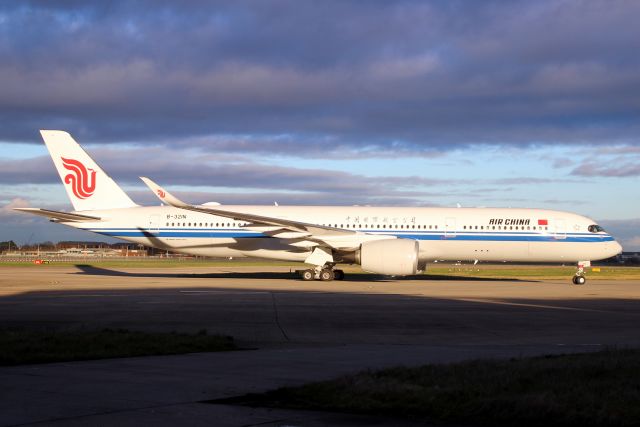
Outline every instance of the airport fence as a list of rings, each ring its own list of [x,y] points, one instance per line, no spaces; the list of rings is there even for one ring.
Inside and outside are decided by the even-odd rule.
[[[193,263],[194,262],[210,262],[214,260],[229,260],[226,258],[211,258],[199,257],[177,256],[133,256],[131,257],[123,256],[43,256],[39,257],[35,256],[4,256],[0,255],[0,263],[32,263],[43,264],[70,263],[89,262],[93,263],[121,261],[134,262],[157,262],[159,263],[168,261],[181,262],[181,261]]]

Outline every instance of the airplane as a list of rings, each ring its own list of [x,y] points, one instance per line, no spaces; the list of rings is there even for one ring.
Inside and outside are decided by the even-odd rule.
[[[197,205],[185,203],[148,178],[140,177],[162,202],[163,206],[141,206],[133,202],[67,132],[58,130],[40,130],[41,134],[74,209],[68,212],[36,208],[14,208],[19,211],[46,217],[56,223],[165,250],[197,256],[216,257],[253,257],[305,263],[308,267],[298,271],[302,280],[342,280],[345,272],[335,268],[337,264],[359,264],[364,271],[391,276],[414,275],[424,270],[430,262],[453,261],[578,263],[572,282],[579,286],[586,282],[584,270],[593,261],[615,256],[622,251],[621,245],[592,219],[574,213],[544,209],[498,208],[376,207],[368,206],[286,206],[222,205],[213,202]]]

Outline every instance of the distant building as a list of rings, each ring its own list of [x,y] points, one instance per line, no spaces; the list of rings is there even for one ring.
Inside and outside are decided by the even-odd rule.
[[[121,243],[112,244],[101,242],[79,241],[63,241],[56,244],[49,242],[44,244],[26,245],[19,249],[15,245],[11,251],[7,250],[3,251],[2,255],[6,257],[39,257],[43,258],[80,257],[144,257],[149,255],[149,251],[144,246],[131,244]]]

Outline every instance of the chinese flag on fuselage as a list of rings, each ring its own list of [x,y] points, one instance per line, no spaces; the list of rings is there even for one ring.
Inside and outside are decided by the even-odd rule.
[[[548,223],[547,219],[539,219],[538,221],[538,225],[548,225]]]

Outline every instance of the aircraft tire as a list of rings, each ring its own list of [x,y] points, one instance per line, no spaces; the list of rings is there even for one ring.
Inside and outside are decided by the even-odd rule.
[[[335,276],[333,271],[329,269],[325,269],[320,272],[320,280],[323,281],[331,281],[333,280]]]
[[[574,285],[584,285],[586,282],[586,278],[583,276],[577,275],[573,277],[572,281]]]
[[[304,281],[309,281],[314,280],[315,273],[313,270],[309,269],[305,270],[303,270],[300,275],[301,279]]]
[[[339,269],[333,271],[335,280],[343,280],[345,276],[344,271]]]

